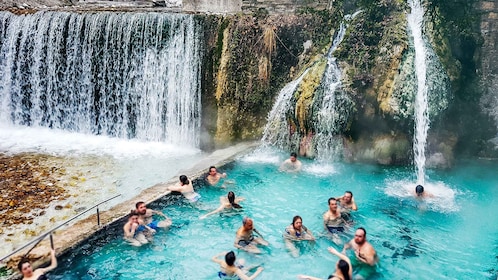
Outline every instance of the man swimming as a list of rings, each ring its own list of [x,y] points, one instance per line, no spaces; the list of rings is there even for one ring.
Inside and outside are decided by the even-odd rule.
[[[342,197],[339,197],[335,199],[339,202],[339,206],[341,207],[341,210],[348,212],[353,211],[357,211],[357,209],[358,209],[354,199],[353,195],[351,191],[346,191]]]
[[[341,211],[338,208],[338,204],[336,198],[329,198],[328,201],[329,208],[323,215],[323,219],[324,227],[327,231],[331,233],[334,239],[333,241],[337,244],[341,243],[338,233],[344,232],[345,221],[341,215]]]
[[[356,257],[356,259],[352,259],[353,267],[355,267],[355,279],[368,279],[371,274],[375,273],[375,266],[378,261],[378,257],[375,250],[371,244],[366,240],[366,231],[363,227],[359,227],[356,231],[354,237],[350,242],[346,243],[341,253],[345,253],[347,249],[353,249]],[[356,261],[356,265],[354,261]]]
[[[415,191],[414,196],[418,199],[422,199],[430,197],[434,197],[434,195],[433,194],[426,191],[422,185],[418,185],[415,187]]]
[[[218,173],[216,168],[215,166],[211,166],[209,169],[209,172],[207,177],[206,178],[207,181],[209,185],[213,186],[217,185],[222,178],[226,178],[228,174],[224,173]]]
[[[261,253],[260,249],[256,245],[268,246],[269,244],[262,236],[253,226],[253,220],[248,217],[244,217],[242,222],[242,226],[237,230],[234,245],[236,248],[244,250],[248,252],[255,253]],[[252,233],[254,232],[260,236],[256,236]]]
[[[137,203],[136,204],[136,212],[138,213],[139,217],[139,222],[141,226],[147,226],[155,230],[159,228],[168,228],[172,223],[171,219],[161,212],[150,209],[147,208],[144,202],[139,202]],[[166,220],[158,221],[153,220],[153,215],[159,215],[164,217],[165,219]]]
[[[297,155],[294,151],[290,154],[290,158],[284,161],[279,168],[279,171],[292,172],[298,172],[300,171],[302,167],[302,162],[297,159]]]

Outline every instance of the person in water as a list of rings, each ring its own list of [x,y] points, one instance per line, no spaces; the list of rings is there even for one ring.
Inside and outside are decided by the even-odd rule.
[[[335,248],[329,246],[328,251],[331,253],[339,257],[341,259],[340,260],[336,262],[335,271],[335,272],[327,277],[328,280],[351,280],[352,278],[352,266],[349,258],[344,254],[339,253]],[[300,279],[311,280],[321,280],[321,278],[305,275],[298,275],[299,280]]]
[[[224,173],[218,173],[216,168],[215,166],[211,166],[209,169],[207,177],[206,176],[206,181],[207,181],[209,185],[214,186],[218,184],[222,178],[226,178],[228,174]],[[225,187],[223,186],[222,186],[223,188]]]
[[[234,251],[228,252],[223,252],[212,257],[212,261],[218,263],[220,266],[220,270],[218,273],[219,278],[224,279],[231,279],[250,280],[254,279],[263,271],[263,267],[258,266],[256,271],[250,276],[245,275],[250,269],[245,269],[243,265],[243,261],[239,262],[236,262],[236,257]],[[225,256],[224,260],[217,258],[224,254]]]
[[[242,222],[242,226],[237,230],[234,245],[236,248],[244,250],[251,253],[261,253],[260,249],[256,247],[259,245],[268,246],[269,244],[262,236],[253,226],[253,220],[248,217],[244,217]],[[258,236],[255,236],[254,233],[258,234]]]
[[[350,224],[353,222],[351,215],[352,210],[353,211],[357,211],[358,208],[356,204],[353,195],[354,194],[350,191],[346,191],[343,196],[336,198],[337,201],[341,211],[341,214],[344,220]]]
[[[353,264],[355,268],[355,278],[360,279],[368,279],[376,271],[375,267],[378,261],[378,257],[375,250],[371,244],[366,240],[366,231],[363,227],[359,227],[356,231],[353,239],[344,246],[342,253],[345,254],[346,250],[350,249],[354,250],[355,256],[353,260]]]
[[[297,159],[297,155],[294,151],[290,154],[290,158],[284,161],[279,168],[279,171],[292,172],[298,172],[300,171],[302,167],[302,162]]]
[[[344,232],[345,228],[344,227],[346,224],[341,214],[341,212],[338,208],[338,201],[334,198],[329,198],[328,202],[329,208],[323,215],[323,221],[325,230],[332,234],[333,241],[337,244],[343,243],[342,242],[337,234]]]
[[[22,258],[20,262],[18,264],[18,268],[22,274],[23,276],[22,280],[48,280],[46,273],[56,268],[57,266],[57,261],[54,249],[51,249],[51,263],[48,267],[42,268],[38,268],[34,270],[33,269],[30,262],[27,258]]]
[[[141,202],[136,203],[136,212],[138,213],[139,217],[139,222],[140,226],[147,228],[148,227],[153,228],[151,229],[156,230],[160,228],[167,228],[172,225],[172,220],[166,216],[166,215],[159,211],[152,210],[147,208],[144,202],[140,201]],[[160,221],[153,220],[153,215],[159,215],[165,218],[164,220]],[[142,229],[144,228],[139,228]]]
[[[294,216],[292,223],[286,227],[283,235],[285,243],[287,248],[291,253],[293,257],[298,257],[299,253],[294,243],[296,241],[315,241],[315,238],[310,230],[302,224],[302,218],[299,216]]]
[[[179,184],[177,185],[170,186],[166,189],[171,192],[172,191],[180,192],[183,196],[191,202],[197,202],[201,197],[201,195],[195,192],[192,183],[187,177],[186,175],[181,175],[179,178]]]
[[[234,192],[230,191],[226,197],[221,195],[220,200],[220,206],[215,210],[204,215],[200,217],[200,219],[204,219],[209,216],[222,211],[225,209],[239,209],[243,208],[237,203],[244,200],[244,198],[235,198],[235,196]]]
[[[137,247],[148,243],[148,241],[144,233],[144,230],[149,230],[151,235],[155,230],[145,225],[140,228],[139,219],[139,215],[136,211],[132,211],[129,215],[127,223],[123,227],[124,235],[124,239],[132,245]]]
[[[434,197],[434,195],[433,194],[426,191],[422,185],[417,185],[415,188],[415,192],[414,194],[417,199],[421,199],[430,197]]]

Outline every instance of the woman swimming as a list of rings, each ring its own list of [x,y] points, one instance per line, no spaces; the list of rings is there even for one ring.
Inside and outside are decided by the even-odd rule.
[[[350,260],[347,256],[343,254],[338,252],[335,248],[329,246],[328,251],[331,253],[339,257],[340,259],[336,264],[335,271],[333,274],[328,276],[327,279],[330,280],[351,280],[352,278],[352,268]],[[300,279],[313,280],[321,280],[321,278],[305,275],[298,275],[299,280]]]
[[[193,186],[190,180],[189,181],[186,175],[181,175],[179,178],[179,185],[169,186],[168,186],[167,190],[171,192],[172,191],[181,192],[183,196],[191,202],[196,202],[201,198],[200,194],[196,193],[193,188]]]
[[[235,198],[235,196],[234,192],[230,191],[227,196],[228,197],[221,196],[220,199],[220,206],[215,210],[204,215],[200,217],[200,219],[204,219],[210,215],[221,212],[225,209],[239,209],[243,208],[237,203],[244,200],[244,198]]]
[[[231,279],[250,280],[255,279],[262,271],[264,267],[258,266],[257,269],[252,276],[246,276],[246,272],[253,269],[246,269],[240,264],[235,263],[236,257],[234,251],[229,252],[223,252],[217,255],[213,256],[212,261],[220,264],[220,270],[218,273],[219,278],[224,279]],[[219,256],[223,255],[225,253],[225,260],[218,259]]]
[[[305,240],[310,241],[316,240],[311,231],[306,228],[302,223],[302,218],[299,216],[294,216],[292,224],[286,227],[283,235],[286,246],[294,257],[298,257],[299,253],[293,241],[301,241]]]

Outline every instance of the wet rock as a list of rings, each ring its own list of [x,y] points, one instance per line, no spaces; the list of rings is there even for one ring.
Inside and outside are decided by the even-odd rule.
[[[53,208],[56,210],[62,210],[64,207],[60,205],[57,205]]]

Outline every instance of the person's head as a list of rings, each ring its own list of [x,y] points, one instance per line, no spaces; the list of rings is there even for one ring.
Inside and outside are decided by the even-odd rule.
[[[210,166],[209,169],[209,175],[216,175],[217,171],[216,167],[214,166]]]
[[[24,277],[31,277],[33,273],[33,270],[31,264],[27,258],[22,258],[18,264],[18,268],[21,273],[22,273]]]
[[[349,275],[349,271],[350,267],[348,263],[344,260],[343,261],[342,259],[338,261],[336,265],[336,269],[341,271],[342,275],[344,276],[343,279],[346,280],[350,280]]]
[[[186,175],[181,175],[179,178],[181,185],[188,185],[190,183]]]
[[[243,224],[244,229],[247,230],[252,230],[253,228],[253,221],[252,219],[248,217],[244,217],[242,222]]]
[[[294,229],[301,230],[302,226],[302,218],[300,216],[296,215],[297,216],[294,216],[292,224],[294,228]]]
[[[293,151],[290,155],[290,160],[291,162],[295,162],[297,159],[297,154],[294,152]]]
[[[232,207],[237,208],[241,208],[243,207],[236,203],[235,202],[235,196],[234,192],[230,191],[227,196],[228,200]]]
[[[352,199],[353,195],[351,191],[346,191],[343,196],[343,199],[345,203],[350,203]]]
[[[147,210],[147,209],[145,204],[146,203],[141,201],[136,203],[136,212],[140,215],[145,215]]]
[[[235,253],[232,251],[228,252],[225,256],[225,261],[228,266],[233,266],[235,262],[236,258]]]
[[[334,198],[332,197],[328,199],[329,209],[334,212],[337,210],[337,200]]]
[[[366,231],[363,227],[359,227],[356,231],[354,236],[354,240],[356,244],[361,245],[365,243],[366,239]]]
[[[424,191],[424,187],[421,185],[417,185],[415,189],[415,191],[417,195],[418,196],[422,196]]]
[[[132,210],[129,215],[128,217],[128,221],[132,223],[138,223],[138,213],[136,211]]]

